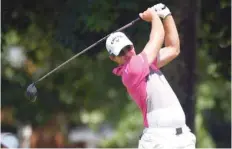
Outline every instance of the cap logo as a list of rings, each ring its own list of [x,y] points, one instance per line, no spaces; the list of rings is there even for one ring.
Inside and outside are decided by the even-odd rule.
[[[111,44],[114,44],[115,42],[119,42],[119,39],[124,37],[120,35],[119,35],[115,37],[114,37],[111,42]]]

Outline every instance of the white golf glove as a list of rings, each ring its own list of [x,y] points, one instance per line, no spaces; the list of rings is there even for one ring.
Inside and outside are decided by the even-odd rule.
[[[155,10],[159,17],[162,17],[160,18],[165,19],[168,15],[172,14],[171,13],[168,7],[165,5],[161,3],[155,5],[151,8]]]

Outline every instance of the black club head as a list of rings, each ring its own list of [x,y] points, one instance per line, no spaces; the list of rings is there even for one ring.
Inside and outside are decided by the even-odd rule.
[[[27,96],[31,99],[29,100],[35,101],[37,97],[37,89],[35,85],[35,83],[30,84],[27,88],[26,95],[27,93]]]

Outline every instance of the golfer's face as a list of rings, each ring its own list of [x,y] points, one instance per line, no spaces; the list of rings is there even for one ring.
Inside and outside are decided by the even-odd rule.
[[[122,64],[124,63],[133,56],[136,55],[135,51],[133,46],[128,46],[124,48],[123,48],[118,56],[114,56],[110,57],[111,59],[112,60],[118,63],[118,64]]]
[[[135,55],[135,51],[133,46],[125,46],[127,47],[123,48],[119,55],[120,57],[124,57],[127,58],[132,56]]]

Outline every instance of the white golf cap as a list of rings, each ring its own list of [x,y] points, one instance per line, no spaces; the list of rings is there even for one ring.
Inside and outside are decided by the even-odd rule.
[[[117,56],[118,56],[121,50],[126,46],[130,45],[132,46],[133,44],[124,33],[120,32],[117,32],[110,34],[111,35],[107,38],[106,43],[106,48],[109,53],[114,55]]]

